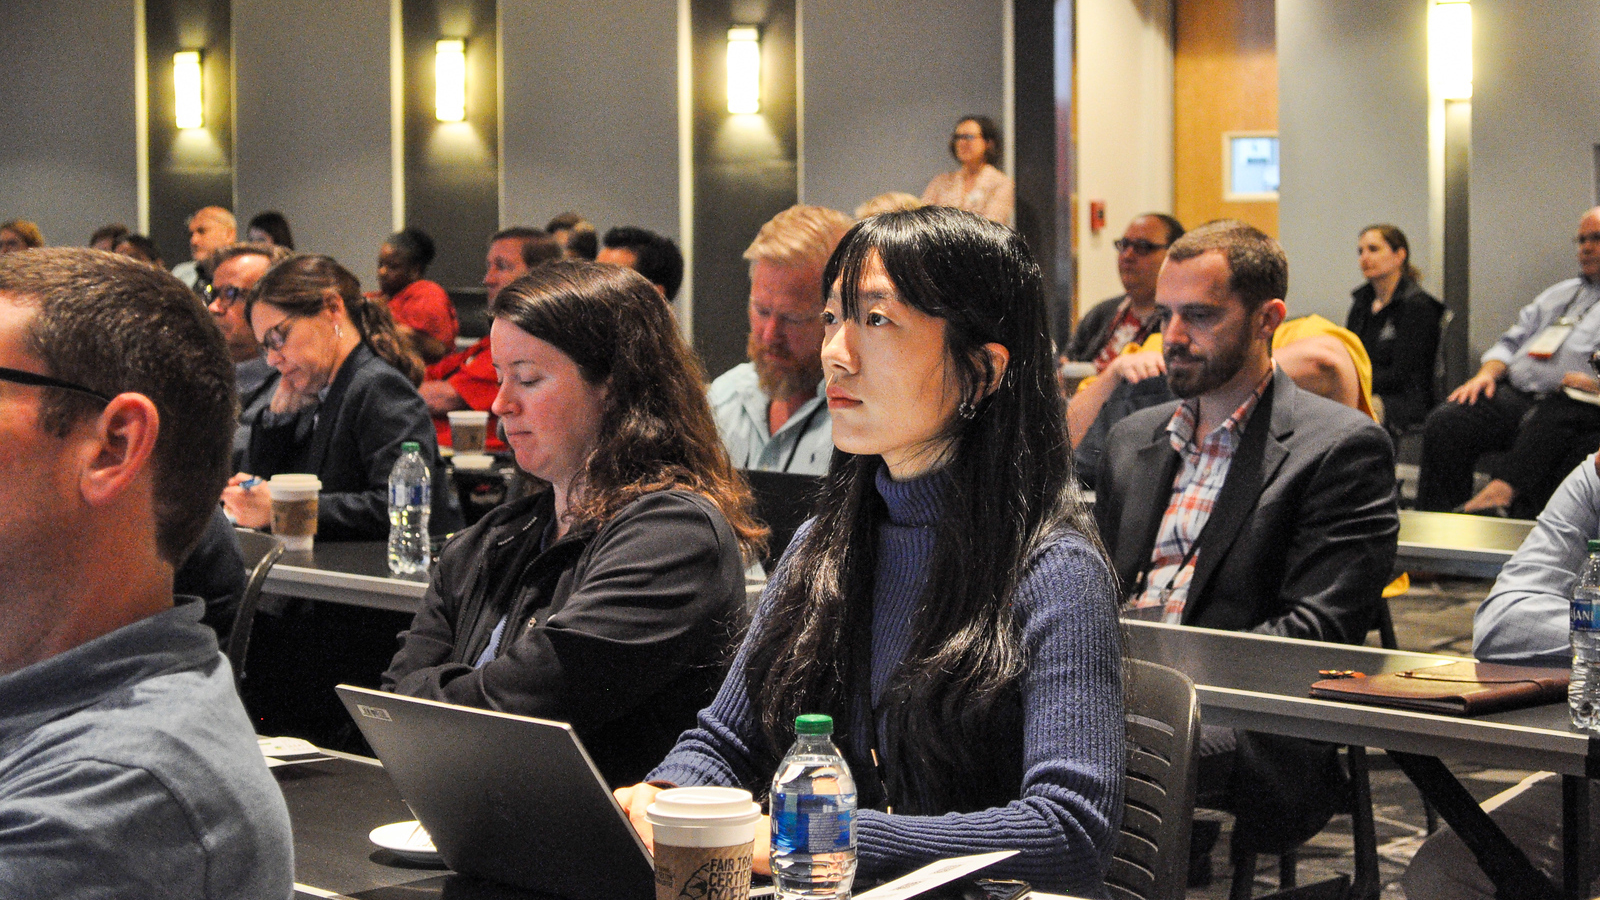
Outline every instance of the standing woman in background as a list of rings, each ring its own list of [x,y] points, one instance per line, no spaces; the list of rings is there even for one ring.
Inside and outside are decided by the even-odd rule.
[[[1421,422],[1434,405],[1434,369],[1444,305],[1419,286],[1419,273],[1409,260],[1409,245],[1403,232],[1393,225],[1377,224],[1364,229],[1358,237],[1358,261],[1367,283],[1355,289],[1346,327],[1360,338],[1373,364],[1372,393],[1382,399],[1384,425],[1394,434]]]
[[[846,234],[827,266],[822,357],[836,449],[815,512],[779,563],[723,688],[646,783],[618,790],[618,799],[648,841],[644,811],[662,784],[739,786],[761,794],[794,736],[795,715],[826,712],[839,726],[837,741],[857,781],[859,872],[867,880],[896,876],[937,859],[1006,847],[1022,851],[985,871],[1052,891],[1099,898],[1118,831],[1125,754],[1121,662],[1112,574],[1074,480],[1049,335],[1041,273],[1016,233],[968,213],[937,206],[867,218]],[[757,829],[756,870],[770,864],[764,821]]]
[[[422,365],[397,333],[387,308],[362,296],[357,279],[329,256],[296,255],[270,268],[247,295],[245,315],[276,372],[270,402],[251,423],[250,439],[245,451],[245,472],[235,476],[223,493],[223,504],[240,525],[260,528],[270,521],[270,499],[266,484],[243,487],[251,475],[266,479],[281,473],[314,473],[321,481],[317,533],[319,540],[378,540],[388,535],[387,482],[404,441],[418,441],[433,474],[434,502],[429,526],[434,534],[446,534],[461,525],[459,508],[439,456],[431,417],[415,386],[422,378]]]
[[[1008,225],[1012,223],[1014,209],[1014,185],[1012,179],[995,167],[1001,157],[1000,137],[997,125],[988,116],[968,116],[957,122],[949,144],[949,152],[962,166],[957,170],[940,174],[931,181],[923,193],[922,200],[929,205],[949,206],[975,213],[1000,224]]]

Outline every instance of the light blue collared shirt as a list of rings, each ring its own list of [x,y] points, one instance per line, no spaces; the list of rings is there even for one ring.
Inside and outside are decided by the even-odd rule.
[[[1520,311],[1517,322],[1500,337],[1482,356],[1481,363],[1496,359],[1508,366],[1507,380],[1513,387],[1529,393],[1546,394],[1560,390],[1562,377],[1569,371],[1590,373],[1589,356],[1600,344],[1600,285],[1575,277],[1553,285]],[[1547,359],[1536,359],[1527,355],[1526,346],[1546,327],[1565,314],[1575,322],[1575,327],[1554,355]]]
[[[720,433],[735,468],[812,475],[825,474],[832,454],[831,421],[824,394],[825,383],[819,381],[816,396],[798,408],[775,434],[768,433],[770,398],[761,388],[753,364],[746,362],[727,371],[711,384],[708,397]]]

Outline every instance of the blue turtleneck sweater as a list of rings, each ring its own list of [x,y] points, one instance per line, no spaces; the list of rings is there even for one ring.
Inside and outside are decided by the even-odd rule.
[[[1081,534],[1062,529],[1029,560],[1013,598],[1013,613],[1028,660],[1021,687],[1024,718],[1021,734],[996,734],[994,739],[1020,742],[1025,773],[1015,800],[1000,808],[935,816],[908,816],[863,809],[858,817],[859,861],[863,877],[895,876],[940,858],[1005,849],[1022,852],[984,872],[992,877],[1019,877],[1042,889],[1093,897],[1105,896],[1103,879],[1118,832],[1124,759],[1120,652],[1110,573],[1104,561]],[[876,485],[888,508],[888,521],[879,529],[871,641],[871,692],[876,701],[912,644],[912,622],[927,578],[946,479],[942,472],[899,483],[880,470]],[[755,761],[768,754],[744,676],[748,641],[734,662],[720,693],[650,778],[685,785],[739,785],[759,793],[772,772],[758,770]],[[864,745],[842,747],[855,772],[867,765]],[[766,609],[765,601],[750,632],[756,633]],[[784,579],[787,565],[780,563],[773,582]]]

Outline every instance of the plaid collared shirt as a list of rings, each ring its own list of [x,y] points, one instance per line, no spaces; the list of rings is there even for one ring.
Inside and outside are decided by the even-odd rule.
[[[1194,571],[1198,539],[1222,491],[1239,438],[1275,373],[1275,363],[1253,392],[1224,423],[1196,443],[1198,400],[1184,401],[1175,412],[1167,427],[1170,442],[1181,458],[1181,467],[1174,481],[1171,497],[1160,525],[1150,561],[1138,593],[1131,598],[1127,613],[1130,618],[1180,623]]]

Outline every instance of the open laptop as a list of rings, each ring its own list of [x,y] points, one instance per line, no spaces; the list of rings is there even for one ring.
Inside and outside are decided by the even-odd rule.
[[[429,833],[444,862],[457,872],[573,900],[606,900],[654,897],[652,859],[569,724],[447,704],[340,684],[337,693],[406,802]]]

